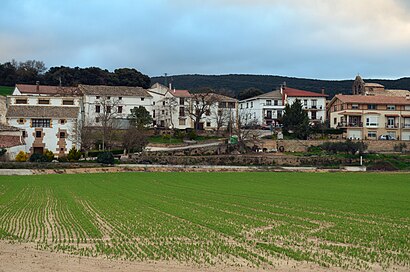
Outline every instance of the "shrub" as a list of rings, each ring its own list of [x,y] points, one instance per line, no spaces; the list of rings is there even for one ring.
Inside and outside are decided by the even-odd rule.
[[[68,162],[69,161],[67,157],[68,156],[60,156],[60,158],[59,156],[57,160],[60,162]]]
[[[36,154],[32,154],[29,159],[30,162],[47,162],[48,160],[48,159],[44,154],[40,154],[34,153]]]
[[[349,153],[353,155],[357,153],[361,154],[367,149],[367,145],[365,143],[361,142],[356,142],[349,140],[345,141],[347,142],[327,142],[323,143],[320,147],[327,152],[330,153],[336,154],[337,153],[345,153],[349,154]]]
[[[174,132],[174,138],[180,139],[182,140],[186,137],[186,133],[184,131],[177,129]]]
[[[69,152],[67,156],[67,159],[70,161],[78,161],[81,157],[82,154],[80,150],[78,150],[74,147],[72,147]]]
[[[6,149],[2,148],[0,148],[0,157],[1,157],[8,151]]]
[[[406,143],[400,143],[395,145],[394,146],[394,151],[399,152],[403,152],[407,147]]]
[[[194,130],[190,130],[188,134],[189,135],[187,135],[190,140],[194,140],[197,139],[198,135],[197,134]]]
[[[52,151],[48,150],[47,149],[44,153],[45,158],[46,157],[48,162],[52,162],[54,159],[54,155]]]
[[[107,164],[111,165],[114,164],[114,157],[112,152],[103,152],[98,155],[97,160],[98,163]]]
[[[29,156],[26,152],[22,151],[20,151],[17,155],[15,159],[18,162],[26,162],[28,160]]]
[[[171,135],[169,134],[164,134],[163,136],[162,134],[162,139],[165,141],[170,141],[171,137]]]

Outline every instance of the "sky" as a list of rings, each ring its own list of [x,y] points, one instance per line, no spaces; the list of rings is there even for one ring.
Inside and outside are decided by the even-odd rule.
[[[365,78],[397,78],[410,76],[410,0],[114,0],[2,0],[0,12],[0,64],[12,60],[23,61],[31,59],[44,61],[47,67],[59,66],[82,67],[94,66],[110,70],[126,67],[134,68],[150,76],[186,74],[260,74],[323,79],[352,79],[359,73]]]

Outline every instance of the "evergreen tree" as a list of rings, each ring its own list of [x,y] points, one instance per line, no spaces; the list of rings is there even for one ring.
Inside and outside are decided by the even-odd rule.
[[[301,139],[307,139],[310,134],[311,130],[308,116],[306,111],[304,111],[301,103],[298,99],[291,105],[287,104],[285,107],[285,111],[282,119],[283,129],[284,134],[293,134],[296,138]]]

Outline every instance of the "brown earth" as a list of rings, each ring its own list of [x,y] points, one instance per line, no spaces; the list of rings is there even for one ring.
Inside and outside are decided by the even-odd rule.
[[[54,252],[42,251],[35,249],[35,244],[29,243],[19,243],[0,240],[0,272],[21,271],[29,271],[33,272],[42,271],[54,271],[58,272],[63,271],[94,272],[99,271],[121,271],[125,272],[138,271],[175,271],[179,272],[186,271],[203,271],[207,272],[234,271],[343,271],[342,269],[336,268],[329,269],[320,267],[314,264],[300,263],[289,260],[290,261],[279,260],[275,267],[260,269],[247,267],[203,266],[197,266],[183,263],[159,261],[151,262],[124,261],[120,260],[114,260],[97,257],[83,257],[61,253]]]

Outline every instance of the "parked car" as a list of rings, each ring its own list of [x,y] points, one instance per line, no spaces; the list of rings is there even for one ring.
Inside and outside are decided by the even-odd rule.
[[[385,134],[386,135],[383,135],[379,136],[379,140],[395,140],[397,139],[393,136]]]

